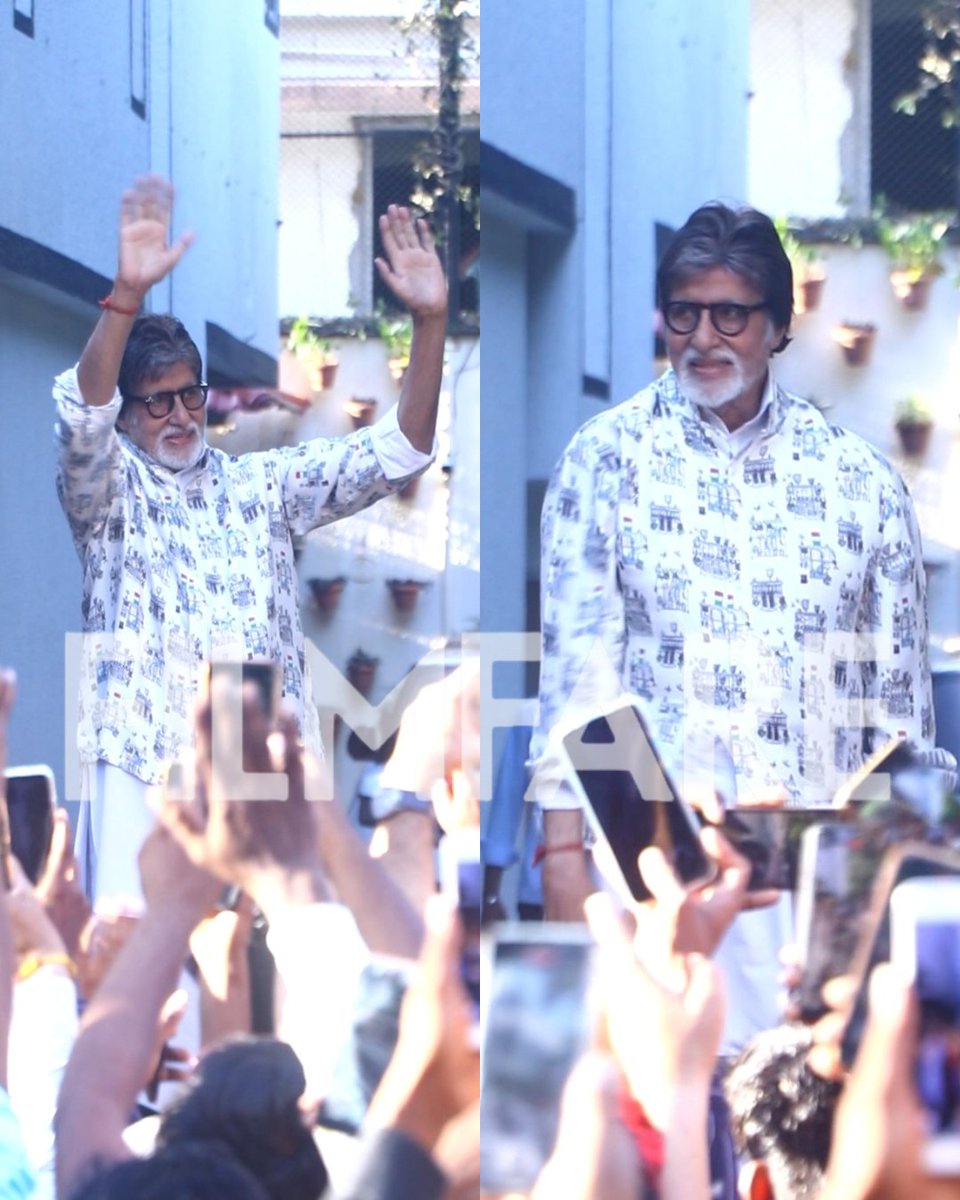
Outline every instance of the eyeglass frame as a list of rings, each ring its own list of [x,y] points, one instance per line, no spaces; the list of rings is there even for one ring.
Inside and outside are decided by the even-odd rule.
[[[667,301],[662,310],[663,319],[668,328],[674,333],[682,336],[694,333],[699,326],[703,311],[708,311],[713,329],[722,336],[729,337],[739,336],[747,327],[751,315],[755,312],[769,308],[768,302],[764,301],[756,304],[748,305],[732,301],[723,301],[706,304],[700,302],[681,300]],[[670,322],[669,311],[673,305],[681,305],[696,310],[696,320],[689,329],[678,329]],[[716,310],[722,308],[736,310],[743,315],[742,325],[735,331],[721,328],[717,319]]]
[[[160,420],[170,415],[174,408],[178,398],[186,411],[191,413],[201,411],[206,405],[208,396],[209,386],[206,382],[198,382],[187,385],[179,389],[168,389],[143,396],[131,394],[124,396],[126,400],[138,401],[144,405],[149,416],[153,419]],[[201,403],[192,406],[187,404],[184,394],[199,389],[202,395]],[[160,413],[154,412],[151,406],[158,402],[169,400],[168,406]]]

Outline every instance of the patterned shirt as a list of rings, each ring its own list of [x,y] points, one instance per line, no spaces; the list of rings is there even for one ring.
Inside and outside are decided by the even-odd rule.
[[[546,808],[577,805],[546,748],[549,731],[576,710],[630,692],[640,707],[659,751],[677,777],[701,756],[698,749],[722,741],[734,763],[739,801],[770,787],[786,788],[794,805],[827,804],[839,782],[862,762],[866,748],[896,734],[932,746],[933,712],[927,649],[925,582],[918,525],[907,489],[891,465],[862,438],[828,423],[819,409],[770,382],[754,429],[727,435],[714,414],[703,415],[680,391],[670,370],[633,399],[589,421],[574,437],[551,480],[543,515],[543,642],[539,726],[530,752],[540,768],[537,797]]]
[[[79,736],[81,762],[106,761],[149,783],[158,781],[162,764],[192,742],[192,716],[199,664],[205,660],[239,661],[267,657],[282,667],[282,693],[298,713],[307,742],[319,748],[319,724],[306,668],[292,537],[355,512],[385,496],[432,461],[411,446],[398,427],[394,409],[375,426],[342,439],[317,439],[296,446],[236,456],[208,447],[196,466],[175,473],[154,462],[114,428],[122,402],[119,393],[102,408],[84,404],[73,369],[55,380],[59,448],[58,491],[83,567],[82,626],[85,636]]]

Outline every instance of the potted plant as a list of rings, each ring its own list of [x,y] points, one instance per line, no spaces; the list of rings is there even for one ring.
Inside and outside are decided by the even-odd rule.
[[[409,578],[405,579],[390,579],[386,581],[396,612],[407,614],[413,611],[416,605],[420,592],[430,585],[426,582]]]
[[[412,320],[407,314],[389,318],[380,312],[377,318],[377,332],[383,343],[387,354],[387,360],[391,375],[397,383],[402,383],[409,362],[412,339]]]
[[[925,398],[920,393],[912,393],[897,404],[894,415],[895,427],[900,439],[904,454],[909,457],[922,457],[928,449],[933,429],[933,418],[931,409]]]
[[[354,429],[358,430],[371,425],[375,418],[378,402],[377,398],[359,398],[355,397],[343,404],[344,409],[350,416]]]
[[[794,286],[794,308],[798,314],[813,311],[819,306],[826,277],[819,251],[812,243],[800,241],[790,229],[786,218],[780,216],[774,222],[785,252],[789,258],[793,272]]]
[[[894,291],[906,309],[917,310],[925,308],[932,282],[944,269],[941,254],[941,242],[949,226],[949,221],[935,214],[923,214],[893,218],[881,211],[876,219],[878,237],[891,262],[890,280]]]
[[[845,321],[834,327],[833,338],[841,346],[846,362],[852,366],[862,366],[868,361],[876,332],[876,326],[871,323]]]
[[[339,360],[329,339],[320,337],[313,328],[308,317],[298,317],[290,326],[286,343],[287,348],[303,365],[307,372],[311,387],[315,391],[325,390],[333,386]]]
[[[315,606],[323,615],[328,616],[335,612],[338,605],[346,583],[346,578],[341,575],[336,577],[318,578],[312,578],[307,581]]]
[[[369,695],[379,663],[379,658],[367,654],[359,647],[347,662],[347,679],[356,690],[363,696]]]

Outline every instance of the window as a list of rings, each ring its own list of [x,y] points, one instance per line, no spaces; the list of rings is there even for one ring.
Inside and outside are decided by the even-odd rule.
[[[430,131],[405,129],[374,129],[371,136],[373,200],[370,216],[373,244],[379,248],[378,217],[391,203],[407,204],[423,185],[415,166],[430,143]],[[476,268],[480,237],[475,207],[479,194],[479,130],[464,130],[462,136],[463,174],[461,183],[473,199],[469,201],[461,200],[457,207],[459,227],[459,250],[460,312],[475,314],[478,310],[478,281]],[[373,303],[388,312],[399,310],[397,302],[374,268],[373,283]]]
[[[874,0],[872,17],[871,78],[871,197],[874,204],[882,195],[890,208],[923,211],[953,208],[958,205],[958,130],[942,126],[941,118],[948,102],[939,90],[919,103],[914,116],[894,111],[896,97],[916,87],[919,75],[919,62],[928,38],[923,28],[923,0]]]

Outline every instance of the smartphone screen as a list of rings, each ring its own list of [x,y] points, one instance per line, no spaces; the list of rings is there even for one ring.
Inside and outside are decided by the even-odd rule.
[[[651,896],[640,875],[637,859],[643,848],[657,845],[667,856],[681,880],[688,884],[709,880],[714,870],[701,844],[697,819],[680,797],[663,766],[641,714],[633,704],[626,703],[574,729],[563,737],[562,746],[569,761],[570,779],[583,804],[585,814],[598,841],[598,849],[608,848],[630,897],[645,901]]]
[[[52,772],[48,766],[37,766],[10,768],[6,773],[6,794],[11,850],[32,883],[38,882],[46,862],[52,836],[55,792]]]
[[[852,819],[815,824],[803,835],[796,904],[797,941],[802,973],[792,998],[804,1020],[814,1020],[826,1012],[821,989],[829,979],[849,973],[870,918],[875,883],[884,856],[889,848],[924,837],[926,824],[912,811],[890,801],[855,805],[841,812],[849,813]]]
[[[457,907],[461,924],[462,947],[460,962],[460,976],[471,1005],[475,1023],[479,1023],[480,1007],[480,945],[483,875],[479,830],[464,830],[446,834],[438,845],[438,871],[441,890]]]
[[[891,958],[913,982],[918,1001],[919,1021],[915,1076],[928,1139],[925,1149],[928,1169],[957,1173],[960,1168],[960,880],[927,879],[912,880],[896,886],[891,896]]]
[[[400,1011],[410,976],[411,963],[375,955],[361,972],[350,1037],[341,1045],[333,1070],[328,1090],[318,1110],[317,1124],[351,1134],[359,1133],[367,1109],[393,1055],[398,1038]]]
[[[871,911],[863,937],[856,953],[855,973],[857,980],[857,989],[841,1042],[842,1059],[847,1068],[853,1065],[868,1015],[868,986],[870,974],[877,964],[890,961],[891,946],[890,897],[894,889],[904,881],[936,876],[960,878],[960,853],[931,846],[908,845],[887,852],[871,900]]]
[[[743,808],[726,809],[721,829],[722,834],[751,865],[748,890],[774,889],[794,890],[797,883],[801,841],[807,829],[825,822],[838,823],[849,817],[848,811],[829,808]]]
[[[509,926],[499,926],[492,947],[493,960],[489,983],[482,1057],[480,1189],[497,1194],[529,1191],[553,1149],[558,1129],[560,1099],[568,1074],[588,1043],[590,1020],[588,998],[593,946],[586,931],[574,926],[557,927],[541,923],[534,928],[512,932]]]

